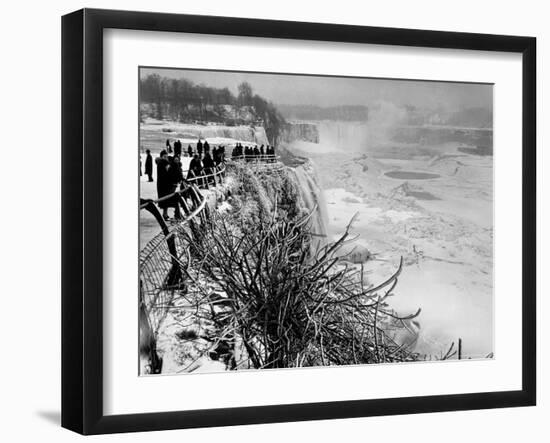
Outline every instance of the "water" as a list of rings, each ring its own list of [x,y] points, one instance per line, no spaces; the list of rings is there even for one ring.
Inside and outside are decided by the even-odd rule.
[[[410,171],[404,171],[398,170],[396,171],[390,171],[385,173],[385,175],[391,178],[397,179],[412,180],[418,180],[435,179],[441,176],[438,174],[424,172]]]
[[[366,122],[354,122],[332,121],[322,121],[318,123],[319,137],[319,143],[323,145],[330,146],[333,150],[350,151],[357,150],[367,146],[369,135],[368,126]]]
[[[322,243],[326,242],[328,237],[327,234],[328,219],[327,206],[322,189],[319,185],[316,172],[312,162],[310,161],[291,170],[296,181],[296,185],[300,196],[301,201],[308,212],[314,211],[311,221],[311,232],[322,239]]]

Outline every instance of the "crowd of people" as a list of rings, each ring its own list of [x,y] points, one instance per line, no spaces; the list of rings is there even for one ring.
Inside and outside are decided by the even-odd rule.
[[[196,148],[191,145],[193,144],[189,144],[186,151],[182,151],[182,145],[181,141],[177,139],[173,144],[173,148],[169,138],[166,141],[166,150],[168,154],[180,157],[185,156],[190,157],[194,157],[194,155],[198,155],[199,159],[204,155],[208,155],[214,162],[216,166],[225,161],[225,147],[222,145],[211,148],[207,140],[203,142],[199,139],[196,144]]]
[[[195,148],[190,144],[186,152],[182,152],[182,142],[177,140],[171,145],[169,138],[166,142],[166,148],[161,151],[158,157],[154,159],[156,166],[157,192],[159,200],[158,205],[163,211],[162,215],[165,220],[169,220],[168,208],[174,208],[174,217],[179,220],[182,216],[177,196],[169,198],[165,197],[175,193],[178,187],[182,189],[189,184],[190,180],[198,178],[200,185],[204,181],[211,180],[210,176],[215,173],[218,167],[225,162],[225,149],[223,145],[211,148],[207,141],[202,142],[199,138]],[[145,172],[149,182],[153,182],[153,159],[150,151],[146,149]],[[182,154],[192,158],[185,178],[181,162]],[[141,174],[141,158],[140,160],[140,176]]]
[[[174,217],[179,220],[182,216],[177,196],[166,198],[169,194],[174,194],[179,186],[181,190],[192,181],[198,181],[199,185],[210,182],[214,180],[212,176],[225,161],[225,149],[223,145],[211,147],[207,140],[201,141],[200,137],[195,146],[189,145],[184,152],[181,140],[175,140],[172,145],[170,139],[166,139],[166,148],[161,151],[159,157],[154,159],[156,166],[157,192],[159,200],[158,205],[163,211],[162,215],[165,220],[169,220],[168,209],[174,207]],[[238,142],[232,150],[232,158],[243,158],[247,161],[258,159],[270,162],[275,161],[275,147],[267,145],[244,146]],[[145,170],[144,170],[149,182],[153,182],[153,159],[150,149],[146,149]],[[183,155],[191,158],[186,176],[182,168],[181,159]],[[140,158],[140,175],[142,174]]]
[[[245,161],[251,161],[255,159],[260,159],[264,158],[268,161],[274,161],[275,151],[275,147],[268,145],[264,147],[263,143],[259,148],[257,145],[251,146],[244,146],[240,143],[237,143],[232,151],[232,158],[244,157]]]
[[[199,138],[195,151],[191,145],[188,145],[187,153],[189,157],[192,157],[189,167],[187,178],[188,180],[193,178],[211,174],[215,172],[216,168],[225,162],[225,147],[222,145],[211,148],[206,139],[203,144]]]
[[[168,209],[174,207],[174,217],[179,220],[182,217],[179,203],[176,196],[169,198],[162,198],[173,194],[177,189],[178,185],[184,185],[184,180],[180,156],[176,155],[169,156],[166,150],[162,150],[159,156],[155,160],[157,168],[157,192],[159,199],[158,205],[163,211],[163,219],[169,220]]]

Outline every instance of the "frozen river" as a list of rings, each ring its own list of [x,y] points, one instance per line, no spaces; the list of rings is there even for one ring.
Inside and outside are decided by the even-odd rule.
[[[463,358],[483,358],[493,352],[493,216],[492,189],[492,157],[467,154],[458,150],[458,144],[441,146],[441,154],[435,157],[413,156],[408,159],[385,158],[353,154],[340,154],[338,163],[328,154],[312,155],[322,182],[328,209],[329,234],[335,238],[343,232],[353,215],[358,214],[351,231],[358,237],[350,247],[359,246],[374,254],[375,259],[367,262],[366,276],[375,285],[394,272],[401,256],[405,265],[390,303],[400,314],[412,313],[421,308],[419,319],[421,328],[416,350],[428,356],[440,356],[454,342],[463,339]]]

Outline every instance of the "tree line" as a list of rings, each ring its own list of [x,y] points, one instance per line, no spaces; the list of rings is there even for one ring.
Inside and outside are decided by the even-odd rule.
[[[238,92],[236,96],[229,88],[217,88],[195,83],[185,78],[177,79],[164,77],[157,74],[151,74],[140,80],[140,115],[156,118],[161,120],[166,119],[182,122],[216,122],[228,125],[247,124],[259,124],[264,126],[267,136],[271,143],[276,144],[286,122],[274,104],[254,92],[252,86],[247,82],[242,82],[238,87]]]

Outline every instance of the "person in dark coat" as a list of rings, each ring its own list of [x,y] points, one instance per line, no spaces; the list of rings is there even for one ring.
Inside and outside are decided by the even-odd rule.
[[[166,149],[168,154],[171,154],[172,152],[172,147],[170,143],[170,141],[168,138],[166,141]]]
[[[183,180],[183,173],[182,169],[181,160],[179,156],[169,157],[170,168],[169,171],[170,177],[170,181],[177,187]]]
[[[219,146],[216,152],[216,156],[214,159],[216,166],[224,162],[225,154],[225,148],[222,144],[222,146]]]
[[[189,143],[187,150],[189,158],[190,157],[194,156],[193,155],[193,149],[191,145]]]
[[[219,148],[215,147],[213,147],[212,150],[212,157],[215,165],[217,166],[219,163]]]
[[[198,142],[197,143],[197,152],[200,159],[201,155],[202,157],[203,145],[199,138]]]
[[[214,174],[215,172],[215,164],[209,152],[205,152],[203,160],[203,165],[204,171],[206,175]],[[213,182],[215,185],[215,178],[213,177],[208,177],[210,178],[206,178],[207,182]]]
[[[181,168],[180,158],[167,155],[166,151],[162,150],[160,157],[156,159],[157,165],[157,191],[159,199],[158,205],[163,211],[163,217],[166,221],[170,218],[168,212],[168,208],[174,208],[174,215],[176,219],[181,219],[181,213],[178,199],[175,195],[169,198],[165,197],[175,193],[179,184],[183,181],[183,174]]]
[[[179,156],[169,157],[168,179],[170,183],[171,187],[171,193],[175,193],[179,185],[183,180],[183,175],[181,163]],[[177,219],[182,219],[181,214],[179,200],[176,195],[174,198],[169,200],[170,206],[174,208],[174,217]]]
[[[213,167],[214,169],[215,164],[209,152],[205,152],[203,160],[203,166],[207,174],[209,174],[213,172]]]
[[[153,160],[151,154],[151,152],[148,148],[146,151],[145,169],[145,173],[148,177],[148,182],[153,182],[152,173],[153,175]]]
[[[177,157],[181,157],[182,145],[180,140],[178,138],[174,143],[174,156]]]
[[[155,160],[157,167],[157,190],[158,198],[161,199],[173,192],[169,172],[170,164],[166,150],[162,150],[159,157],[158,156]],[[158,206],[163,210],[163,219],[169,219],[168,210],[171,205],[170,199],[164,199],[158,202]]]
[[[210,153],[210,144],[209,146],[208,141],[205,140],[203,147],[205,155],[206,153]]]
[[[262,144],[260,148],[260,155],[263,157],[265,154],[264,145]]]
[[[254,156],[257,157],[260,155],[260,151],[256,145],[253,150]]]
[[[195,154],[189,165],[189,169],[188,173],[187,180],[189,180],[195,177],[199,177],[202,173],[203,166],[198,154]]]

